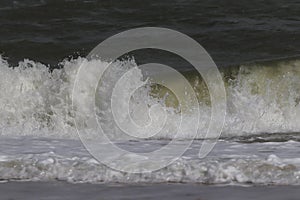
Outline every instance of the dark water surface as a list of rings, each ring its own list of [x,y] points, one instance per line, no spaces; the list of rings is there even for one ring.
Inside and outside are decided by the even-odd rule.
[[[6,200],[16,200],[20,199],[25,200],[33,199],[37,198],[41,200],[70,200],[76,200],[87,199],[91,200],[102,199],[171,199],[177,200],[181,199],[192,200],[244,200],[299,200],[300,190],[299,186],[274,186],[252,187],[228,186],[219,186],[215,187],[202,185],[190,184],[165,184],[143,185],[108,185],[70,184],[58,182],[50,182],[46,183],[34,182],[12,182],[5,184],[0,184],[0,191],[2,195],[1,199]]]
[[[10,63],[15,63],[25,58],[29,58],[47,64],[55,65],[60,61],[69,56],[85,55],[100,42],[112,35],[132,28],[150,26],[171,28],[182,32],[192,37],[206,48],[218,65],[229,65],[263,59],[270,59],[295,56],[300,55],[300,2],[296,0],[260,0],[250,1],[246,0],[234,1],[221,1],[213,0],[197,1],[193,0],[189,1],[184,0],[146,1],[135,0],[127,1],[95,0],[84,1],[74,0],[25,0],[21,1],[1,0],[0,5],[0,53],[9,58]],[[152,53],[144,53],[141,60],[149,59]]]

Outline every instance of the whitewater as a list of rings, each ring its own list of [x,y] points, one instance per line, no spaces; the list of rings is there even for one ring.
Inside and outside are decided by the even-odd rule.
[[[183,156],[167,167],[152,173],[134,174],[115,171],[100,163],[90,155],[79,140],[74,120],[76,109],[72,105],[72,92],[77,70],[83,62],[89,62],[103,68],[107,63],[100,60],[88,61],[84,58],[66,60],[60,63],[60,68],[51,70],[46,65],[26,59],[15,66],[10,66],[6,60],[0,57],[0,106],[0,133],[1,137],[0,154],[0,172],[2,181],[18,180],[35,181],[42,181],[61,180],[73,183],[86,182],[90,183],[113,182],[132,183],[143,182],[147,183],[176,182],[187,182],[213,184],[287,184],[296,185],[300,184],[299,135],[300,126],[298,120],[300,116],[299,102],[300,61],[296,59],[291,59],[261,62],[221,68],[227,95],[227,114],[221,137],[213,151],[204,159],[198,158],[198,152],[206,132],[210,116],[210,102],[208,90],[200,75],[193,71],[181,72],[191,85],[197,95],[201,116],[198,132],[193,143]],[[113,62],[111,69],[107,71],[96,92],[91,88],[88,97],[96,99],[96,115],[100,123],[107,134],[108,138],[124,149],[134,152],[149,152],[167,144],[171,140],[175,139],[178,145],[183,145],[194,137],[189,123],[183,124],[179,133],[175,134],[180,116],[181,108],[172,92],[161,86],[151,83],[139,68],[133,59]],[[154,116],[166,115],[168,119],[166,126],[161,132],[147,139],[137,139],[122,132],[114,120],[107,102],[111,88],[130,68],[134,73],[134,79],[128,80],[128,83],[135,82],[143,83],[148,81],[147,85],[138,89],[130,100],[130,111],[132,119],[138,124],[145,125],[149,120],[148,108],[157,104],[165,108],[165,114],[158,110],[152,110]],[[197,115],[192,109],[186,114],[191,124],[197,122]],[[140,134],[150,135],[146,131]],[[174,82],[175,86],[182,83]],[[91,79],[96,77],[86,77]]]

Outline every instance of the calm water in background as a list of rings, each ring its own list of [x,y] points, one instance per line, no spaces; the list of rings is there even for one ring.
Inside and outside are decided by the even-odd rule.
[[[197,41],[206,48],[218,65],[227,65],[263,59],[270,59],[295,56],[299,56],[300,36],[300,2],[296,0],[260,0],[250,1],[246,0],[236,1],[223,1],[213,0],[197,1],[193,0],[189,1],[182,0],[146,1],[134,0],[130,1],[92,0],[87,1],[71,0],[24,0],[20,1],[2,0],[0,4],[0,52],[13,63],[27,58],[55,66],[58,62],[72,55],[85,55],[100,42],[112,35],[132,28],[150,26],[171,28],[185,33]],[[141,60],[150,59],[147,54]]]

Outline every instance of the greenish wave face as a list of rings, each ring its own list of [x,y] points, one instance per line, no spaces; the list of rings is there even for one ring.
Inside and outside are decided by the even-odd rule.
[[[298,84],[300,80],[300,60],[296,59],[294,60],[272,61],[252,64],[248,64],[236,66],[224,67],[220,69],[229,100],[235,90],[246,93],[250,96],[260,97],[266,101],[272,102],[274,101],[282,106],[295,106],[299,104],[300,98],[300,84]],[[193,88],[200,104],[210,105],[210,98],[208,89],[200,74],[196,71],[189,71],[187,72],[183,72],[184,77],[186,78]],[[152,84],[151,96],[165,99],[166,106],[178,108],[179,107],[177,98],[171,90],[161,85]],[[167,82],[176,85],[183,84],[169,76]],[[293,102],[294,102],[294,105],[288,105]]]
[[[220,68],[226,90],[227,98],[227,111],[226,122],[223,130],[222,137],[248,136],[253,134],[274,133],[293,133],[298,134],[300,130],[298,120],[300,117],[300,60],[298,59],[292,59],[290,60],[270,61]],[[192,71],[183,73],[193,88],[198,99],[200,107],[200,111],[209,119],[210,113],[210,98],[208,89],[200,74]],[[164,87],[157,85],[152,86],[151,95],[165,100],[166,106],[174,108],[178,111],[181,109],[176,97],[171,91]],[[174,84],[182,84],[171,78],[170,81]],[[179,98],[184,99],[184,97]]]

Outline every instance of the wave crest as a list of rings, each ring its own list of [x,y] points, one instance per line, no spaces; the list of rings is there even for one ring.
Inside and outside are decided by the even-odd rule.
[[[0,135],[32,135],[77,138],[74,122],[74,112],[71,99],[73,85],[79,65],[87,59],[81,58],[62,62],[62,68],[50,71],[46,65],[25,59],[16,67],[11,67],[4,59],[0,57],[0,85],[1,89],[0,98]],[[261,63],[221,69],[226,88],[228,104],[228,110],[224,130],[221,137],[230,137],[262,134],[260,133],[300,132],[300,125],[297,121],[300,117],[300,109],[299,105],[300,99],[300,60],[295,60]],[[137,120],[143,119],[147,121],[147,116],[139,110],[137,105],[141,102],[148,104],[159,103],[168,107],[169,116],[175,124],[170,123],[165,131],[153,137],[157,139],[164,138],[168,139],[174,137],[174,129],[179,116],[175,97],[170,94],[166,88],[156,87],[152,86],[140,88],[139,92],[134,97],[132,103],[133,118]],[[198,97],[201,115],[208,120],[210,116],[209,94],[205,85],[198,74],[191,71],[183,74],[192,85]],[[114,62],[114,69],[109,72],[108,77],[102,85],[108,85],[113,83],[127,70],[136,67],[136,63],[132,60]],[[120,139],[120,132],[111,118],[105,118],[105,125],[111,134],[111,138]],[[178,137],[183,139],[192,137],[193,133],[189,133],[189,126],[187,123]],[[197,138],[202,138],[206,132],[208,121],[202,121],[200,125],[199,133]],[[146,80],[142,72],[137,68],[135,75],[142,81]],[[191,124],[196,121],[196,113],[190,113]],[[101,96],[99,105],[105,105],[105,97]],[[99,66],[103,65],[102,61],[93,61],[98,62]],[[100,96],[105,94],[101,92]]]

